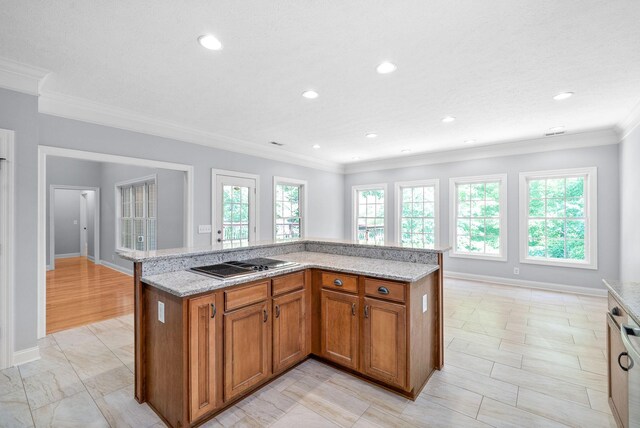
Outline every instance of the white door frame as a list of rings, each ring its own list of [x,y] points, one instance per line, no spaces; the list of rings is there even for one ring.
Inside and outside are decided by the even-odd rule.
[[[0,129],[0,157],[7,159],[0,162],[0,183],[3,187],[0,191],[0,210],[0,268],[0,333],[0,370],[13,365],[14,335],[14,325],[13,321],[14,307],[14,243],[15,234],[14,230],[15,222],[15,163],[14,159],[15,147],[15,135],[14,131]]]
[[[37,229],[38,241],[37,271],[38,295],[38,320],[37,324],[38,338],[45,337],[46,333],[46,236],[47,232],[46,211],[46,165],[48,156],[53,156],[100,162],[105,162],[181,171],[185,173],[184,184],[184,194],[185,220],[183,237],[185,247],[193,247],[193,226],[194,222],[193,215],[194,189],[194,167],[190,165],[108,154],[40,145],[38,149],[38,225]]]
[[[49,263],[47,266],[47,270],[55,270],[55,190],[76,190],[81,191],[83,190],[95,192],[95,204],[94,227],[94,264],[100,264],[100,188],[98,187],[75,186],[69,185],[50,185],[49,190],[49,235],[50,257]],[[82,248],[80,252],[82,253]]]
[[[80,255],[83,257],[88,257],[88,201],[87,199],[88,191],[80,193]],[[95,252],[94,254],[94,262],[95,260]],[[95,237],[95,231],[94,234]],[[95,240],[94,243],[95,246]]]
[[[212,171],[212,179],[211,198],[212,208],[211,227],[212,225],[211,240],[212,246],[216,247],[221,245],[217,242],[217,231],[215,230],[217,221],[216,198],[218,190],[218,176],[228,176],[255,180],[255,225],[254,240],[259,240],[260,227],[260,177],[259,175],[240,172],[236,171],[217,169],[213,168]]]

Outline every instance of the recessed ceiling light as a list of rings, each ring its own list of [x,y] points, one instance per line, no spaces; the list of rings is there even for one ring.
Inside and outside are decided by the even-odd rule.
[[[476,140],[474,139],[468,139],[470,140],[465,140],[464,143],[468,144],[472,144],[476,142]]]
[[[355,161],[360,160],[360,158],[361,157],[356,156],[351,159]]]
[[[553,97],[554,100],[564,100],[569,98],[575,94],[572,92],[563,92],[558,94]]]
[[[314,99],[318,97],[319,96],[318,92],[317,92],[313,90],[308,90],[304,92],[303,91],[302,96],[308,99]]]
[[[401,150],[401,153],[409,153],[412,151],[409,149],[405,149]]]
[[[369,138],[375,138],[379,135],[375,133],[368,133],[364,135],[366,136],[364,137]]]
[[[442,120],[443,123],[451,123],[451,122],[455,121],[456,118],[452,116],[445,116]]]
[[[376,67],[376,71],[380,74],[386,74],[394,72],[397,68],[398,67],[394,64],[390,62],[385,61],[380,64]]]
[[[198,43],[199,41],[200,45],[207,49],[212,50],[221,50],[223,46],[221,42],[214,36],[210,34],[206,35],[203,35],[198,38]]]
[[[561,133],[565,131],[565,127],[563,126],[558,126],[550,128],[548,130],[549,133]]]
[[[315,144],[311,147],[314,149],[320,149],[321,146],[319,144]]]

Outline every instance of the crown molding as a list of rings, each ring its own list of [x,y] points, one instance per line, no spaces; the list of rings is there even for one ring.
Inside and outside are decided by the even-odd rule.
[[[25,93],[30,95],[39,96],[41,85],[44,80],[50,73],[48,70],[26,65],[9,59],[0,57],[0,87],[18,92]]]
[[[630,133],[640,125],[640,102],[634,106],[626,117],[616,125],[616,129],[620,136],[621,140],[626,138]]]
[[[77,97],[49,92],[41,92],[38,102],[38,109],[41,113],[106,126],[192,143],[228,151],[270,159],[306,167],[337,173],[344,173],[344,168],[341,164],[321,160],[311,157],[234,138],[186,127],[140,114],[135,112]]]
[[[345,165],[345,174],[350,174],[400,168],[412,167],[497,157],[588,147],[618,144],[620,139],[614,128],[610,128],[578,133],[499,143],[460,149],[425,153],[408,157],[375,160]]]

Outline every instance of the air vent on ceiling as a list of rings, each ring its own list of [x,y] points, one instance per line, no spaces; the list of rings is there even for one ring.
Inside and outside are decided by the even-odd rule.
[[[284,146],[284,143],[280,143],[275,141],[271,141],[270,144],[277,146]]]
[[[552,136],[562,135],[566,132],[564,127],[554,127],[556,128],[551,128],[546,131],[544,135],[547,137]]]

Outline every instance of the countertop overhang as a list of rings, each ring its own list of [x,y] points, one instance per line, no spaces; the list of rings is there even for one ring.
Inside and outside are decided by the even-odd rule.
[[[438,265],[396,261],[313,252],[298,252],[274,256],[273,258],[286,261],[295,262],[299,265],[271,271],[264,271],[238,277],[222,280],[200,274],[187,270],[181,270],[142,277],[142,282],[179,297],[186,297],[231,286],[286,274],[311,268],[323,269],[373,277],[383,279],[407,282],[415,282],[438,270]]]
[[[623,307],[624,310],[633,318],[636,323],[640,324],[640,282],[626,281],[604,279],[603,281],[606,286]]]

